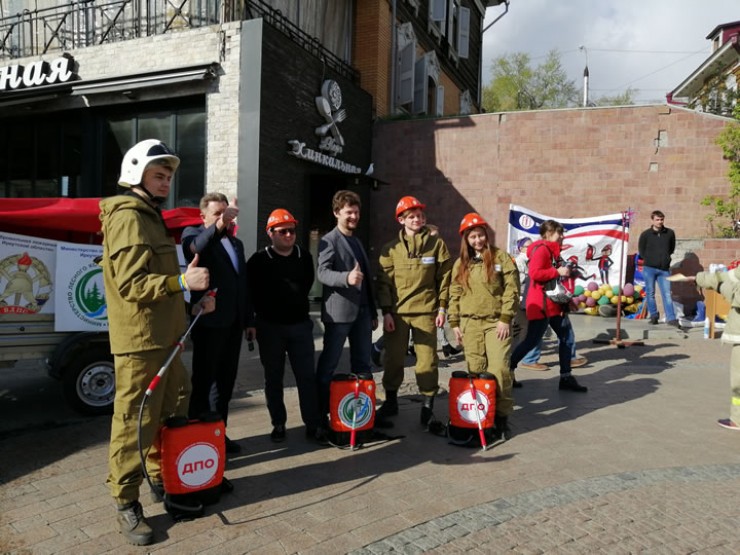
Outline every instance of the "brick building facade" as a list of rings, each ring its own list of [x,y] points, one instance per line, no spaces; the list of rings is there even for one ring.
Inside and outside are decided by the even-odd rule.
[[[0,165],[0,196],[56,197],[95,197],[115,194],[122,153],[137,141],[157,137],[172,146],[182,158],[167,207],[194,206],[206,191],[217,191],[240,199],[239,234],[249,253],[268,241],[263,228],[271,209],[287,207],[301,223],[301,242],[308,245],[311,228],[323,233],[334,227],[330,198],[336,190],[350,188],[368,199],[371,181],[363,176],[370,162],[372,130],[371,96],[358,85],[350,67],[344,74],[260,18],[189,29],[47,55],[15,59],[0,71],[6,85],[18,69],[67,57],[74,74],[67,82],[0,90],[0,122],[7,131],[0,140],[0,151],[7,155]],[[338,104],[322,115],[316,107],[326,83],[334,83]],[[292,155],[291,140],[301,145],[303,157]],[[340,111],[344,112],[343,118],[327,125]],[[360,232],[366,239],[367,225]]]
[[[657,208],[666,213],[666,225],[674,229],[682,245],[686,240],[703,264],[737,259],[740,240],[711,240],[706,217],[712,210],[699,204],[707,194],[722,195],[728,193],[727,163],[714,139],[729,120],[670,106],[645,106],[521,112],[383,123],[376,124],[373,148],[376,174],[384,183],[373,197],[374,208],[371,225],[372,247],[376,249],[398,229],[391,212],[398,198],[408,194],[417,196],[428,205],[428,220],[438,225],[453,253],[459,249],[458,223],[466,212],[479,211],[501,235],[498,244],[505,244],[510,203],[558,218],[575,218],[622,212],[631,206],[637,213],[631,228],[629,252],[636,252],[639,233],[650,225],[650,212]],[[680,260],[685,249],[681,245],[673,260]]]

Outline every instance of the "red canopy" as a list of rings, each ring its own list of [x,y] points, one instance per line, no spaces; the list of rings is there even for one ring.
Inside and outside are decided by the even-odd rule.
[[[86,243],[99,243],[101,224],[99,217],[99,198],[0,198],[0,231],[47,238]],[[202,224],[199,208],[176,208],[162,212],[167,226],[177,238],[184,227]]]

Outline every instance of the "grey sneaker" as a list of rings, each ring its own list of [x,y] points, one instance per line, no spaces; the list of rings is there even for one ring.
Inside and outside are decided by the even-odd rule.
[[[129,543],[141,546],[153,543],[154,537],[153,531],[144,518],[142,507],[138,500],[117,507],[117,521],[119,525],[119,531]]]

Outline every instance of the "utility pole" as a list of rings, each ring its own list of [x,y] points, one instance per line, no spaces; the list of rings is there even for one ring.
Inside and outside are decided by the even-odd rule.
[[[588,55],[586,46],[580,44],[579,50],[583,51],[585,55],[586,59],[586,63],[583,74],[583,107],[587,107],[589,103],[589,78],[588,59]]]

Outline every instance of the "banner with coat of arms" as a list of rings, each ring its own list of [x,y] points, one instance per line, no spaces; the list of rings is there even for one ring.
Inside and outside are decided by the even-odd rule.
[[[0,314],[28,315],[39,314],[54,314],[54,331],[106,331],[108,326],[105,298],[101,268],[94,262],[94,258],[102,254],[102,247],[95,245],[81,245],[0,232]]]

